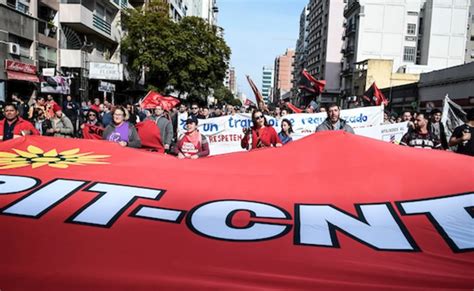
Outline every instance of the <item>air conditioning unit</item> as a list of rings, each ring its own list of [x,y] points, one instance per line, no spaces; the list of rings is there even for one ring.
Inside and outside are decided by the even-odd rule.
[[[15,55],[20,55],[20,45],[16,43],[9,43],[9,53]]]

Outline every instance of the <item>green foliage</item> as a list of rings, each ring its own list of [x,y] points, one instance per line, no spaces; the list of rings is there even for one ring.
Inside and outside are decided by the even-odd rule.
[[[239,99],[235,99],[235,97],[229,89],[222,85],[221,85],[215,89],[213,94],[217,101],[221,104],[230,104],[236,106],[241,106],[242,104],[240,100]]]
[[[122,47],[129,60],[128,66],[137,81],[141,75],[141,71],[145,66],[146,83],[162,92],[172,88],[182,94],[187,93],[189,97],[198,98],[204,100],[210,94],[211,90],[219,87],[224,79],[230,56],[230,50],[222,37],[218,36],[216,27],[208,25],[203,19],[196,17],[186,17],[176,24],[169,17],[167,4],[160,0],[154,0],[143,10],[128,10],[124,18],[124,24],[129,34],[122,40]]]

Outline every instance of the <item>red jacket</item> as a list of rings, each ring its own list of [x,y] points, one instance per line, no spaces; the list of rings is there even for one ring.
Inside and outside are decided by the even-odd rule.
[[[251,131],[252,139],[251,149],[256,149],[256,148],[276,146],[276,144],[281,144],[281,140],[273,127],[269,126],[265,126],[257,130],[258,129],[252,128],[252,133]],[[245,136],[241,141],[241,147],[247,149],[249,145],[249,137]]]
[[[39,135],[38,131],[29,121],[25,120],[20,117],[18,117],[18,121],[15,125],[13,132],[14,134],[13,138],[15,138],[23,136],[21,132],[24,131],[30,131],[32,135]],[[0,141],[4,140],[3,139],[4,129],[5,122],[8,122],[4,119],[0,121]]]

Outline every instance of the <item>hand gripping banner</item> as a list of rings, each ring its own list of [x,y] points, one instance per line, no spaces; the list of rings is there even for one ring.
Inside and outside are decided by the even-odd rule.
[[[184,290],[209,289],[233,290],[280,289],[287,290],[302,289],[313,290],[458,289],[471,290],[474,285],[474,179],[473,158],[446,152],[412,149],[341,132],[321,132],[279,148],[270,148],[193,160],[179,160],[174,157],[126,148],[104,141],[33,137],[23,137],[0,144],[0,290],[13,290],[180,289]]]

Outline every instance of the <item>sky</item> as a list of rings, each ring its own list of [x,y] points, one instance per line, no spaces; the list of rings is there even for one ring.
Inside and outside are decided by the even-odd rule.
[[[218,23],[224,30],[224,38],[232,51],[231,60],[231,66],[235,67],[237,79],[237,89],[253,99],[253,94],[244,75],[249,75],[261,91],[262,71],[263,66],[274,66],[274,61],[277,56],[285,53],[287,48],[295,48],[299,32],[299,17],[308,0],[216,0],[219,8]]]

